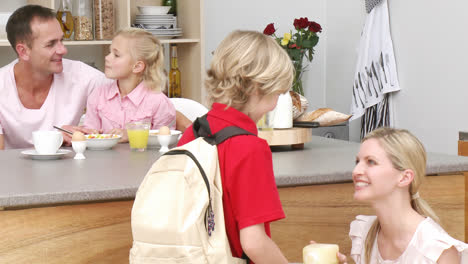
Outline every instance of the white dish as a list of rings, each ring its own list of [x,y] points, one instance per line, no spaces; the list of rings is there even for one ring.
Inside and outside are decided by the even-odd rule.
[[[97,135],[90,134],[92,135],[86,135],[87,149],[92,150],[106,150],[110,149],[116,145],[119,141],[121,137],[120,135],[102,134],[98,135],[101,136],[107,137],[114,136],[111,138],[89,138]]]
[[[53,154],[41,154],[37,153],[35,149],[28,149],[30,150],[25,150],[21,152],[24,155],[31,158],[31,159],[40,160],[49,160],[58,159],[69,153],[71,153],[71,150],[61,149],[58,150],[57,153]]]
[[[166,15],[169,11],[171,7],[172,6],[139,6],[137,7],[140,13],[140,14],[149,15]]]
[[[157,137],[157,132],[158,134],[159,130],[150,130],[148,140],[148,148],[157,148],[161,147]],[[171,146],[175,145],[178,141],[181,135],[181,131],[175,130],[171,130],[171,141],[169,142],[169,146]]]

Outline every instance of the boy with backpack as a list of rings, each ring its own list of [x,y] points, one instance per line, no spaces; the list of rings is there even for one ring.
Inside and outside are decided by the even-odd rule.
[[[293,66],[287,53],[271,38],[258,32],[250,31],[234,31],[223,40],[215,51],[205,84],[209,98],[213,105],[206,117],[213,134],[229,126],[239,127],[253,134],[232,137],[217,146],[220,172],[223,192],[222,196],[226,231],[233,257],[241,258],[244,254],[250,259],[250,263],[289,263],[270,236],[270,222],[285,218],[274,177],[271,151],[266,141],[258,137],[256,122],[269,111],[273,110],[280,94],[289,91],[293,78]],[[179,141],[179,146],[189,142],[195,138],[193,130],[190,126]]]

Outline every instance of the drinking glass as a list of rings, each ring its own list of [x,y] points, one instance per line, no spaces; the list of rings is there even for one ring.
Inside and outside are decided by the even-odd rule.
[[[263,115],[261,119],[256,123],[257,125],[258,130],[269,131],[273,130],[273,122],[275,114],[273,110]]]
[[[128,138],[129,140],[129,144],[132,151],[145,151],[147,147],[150,127],[151,126],[149,122],[141,121],[137,121],[139,122],[132,122],[127,124],[126,126]]]

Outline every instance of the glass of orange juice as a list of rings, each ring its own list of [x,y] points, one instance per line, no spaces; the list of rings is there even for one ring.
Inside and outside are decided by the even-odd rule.
[[[126,126],[129,143],[130,147],[132,151],[145,151],[147,147],[150,127],[151,126],[150,122],[143,121],[139,121],[137,122],[132,122],[127,124]]]

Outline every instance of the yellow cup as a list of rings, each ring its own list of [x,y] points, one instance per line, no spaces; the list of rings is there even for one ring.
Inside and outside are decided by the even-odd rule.
[[[314,244],[310,244],[303,248],[303,264],[338,264],[337,254],[339,251],[339,246],[335,244],[321,244],[318,243]]]
[[[150,124],[149,122],[134,122],[126,124],[128,138],[129,140],[129,144],[132,151],[145,151],[147,147],[149,134]]]

